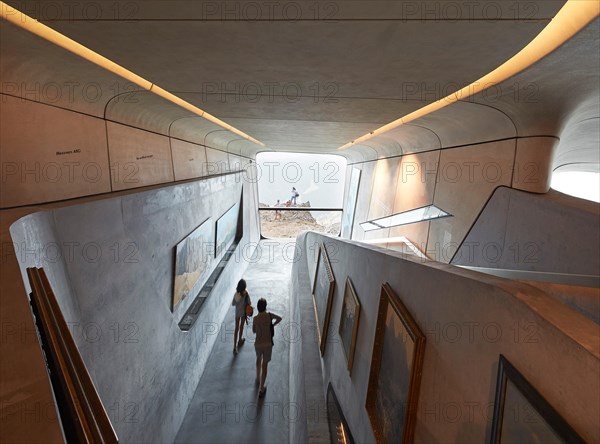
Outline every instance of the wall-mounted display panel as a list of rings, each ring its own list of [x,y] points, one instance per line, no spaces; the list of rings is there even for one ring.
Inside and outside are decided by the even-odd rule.
[[[222,252],[227,250],[234,240],[236,236],[239,211],[240,205],[237,203],[230,208],[217,220],[216,225],[215,250],[215,257],[218,257]]]
[[[209,218],[205,221],[176,246],[174,287],[172,303],[172,310],[174,310],[178,304],[195,290],[197,285],[208,272],[210,263],[212,259],[212,246],[213,236],[212,225]]]
[[[0,107],[0,144],[2,152],[2,174],[0,188],[0,204],[2,208],[61,200],[110,192],[110,175],[106,142],[105,124],[103,120],[78,113],[10,96],[2,96]]]
[[[203,176],[203,169],[206,163],[206,154],[205,147],[176,139],[171,139],[171,143],[175,180],[183,180],[196,178]]]
[[[168,137],[107,121],[108,140],[112,186],[114,191],[170,182],[174,180],[171,152]]]

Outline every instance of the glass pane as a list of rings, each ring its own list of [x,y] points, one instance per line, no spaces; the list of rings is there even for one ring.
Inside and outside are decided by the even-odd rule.
[[[449,214],[433,205],[416,209],[374,220],[361,223],[361,226],[364,231],[368,231],[382,228],[386,228],[428,220],[438,218],[449,216]]]
[[[345,175],[347,162],[344,157],[337,155],[325,155],[294,153],[282,153],[264,152],[257,155],[256,160],[259,202],[274,206],[278,200],[282,204],[298,205],[308,203],[314,208],[342,208],[343,203]]]
[[[531,443],[558,444],[563,442],[548,423],[545,421],[537,411],[521,393],[509,379],[507,381],[504,412],[501,436],[502,443],[514,444],[523,443]]]

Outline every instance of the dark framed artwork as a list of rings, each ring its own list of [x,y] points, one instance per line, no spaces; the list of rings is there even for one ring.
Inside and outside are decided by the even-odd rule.
[[[327,393],[327,411],[330,440],[331,444],[354,444],[354,440],[349,428],[348,424],[345,418],[340,404],[331,383],[329,383]]]
[[[355,351],[356,341],[358,330],[361,305],[349,276],[346,281],[343,301],[339,326],[339,333],[347,362],[347,367],[351,376]]]
[[[185,238],[175,246],[175,268],[174,285],[172,301],[172,310],[195,289],[196,285],[206,273],[212,258],[212,238],[213,240],[212,226],[209,222],[208,218]]]
[[[377,443],[394,443],[401,442],[405,444],[413,442],[416,417],[426,338],[405,306],[388,283],[382,285],[377,321],[370,373],[366,407]]]
[[[500,355],[498,370],[491,437],[490,442],[493,444],[522,442],[551,444],[556,443],[581,443],[585,442],[577,433],[543,397],[504,356]]]
[[[333,297],[335,285],[335,281],[330,262],[329,261],[325,245],[321,242],[319,249],[313,287],[313,299],[317,324],[317,329],[319,333],[321,355],[324,355],[333,302]]]
[[[352,168],[352,169],[346,202],[342,216],[341,229],[340,237],[348,239],[351,239],[355,213],[361,174],[361,170],[357,168]]]
[[[238,214],[240,205],[236,203],[227,210],[216,222],[215,239],[215,257],[217,257],[232,244],[235,238],[237,231]]]

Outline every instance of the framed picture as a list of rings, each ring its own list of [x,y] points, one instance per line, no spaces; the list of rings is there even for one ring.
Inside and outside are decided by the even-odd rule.
[[[327,411],[330,440],[331,444],[354,444],[354,440],[349,428],[348,424],[345,418],[340,404],[331,383],[329,383],[327,393]]]
[[[361,174],[361,170],[357,168],[353,168],[351,174],[347,197],[342,217],[340,237],[348,239],[351,239],[355,213],[356,205]]]
[[[320,243],[313,287],[313,300],[315,309],[315,313],[317,321],[317,329],[319,334],[321,355],[324,355],[333,301],[333,297],[335,285],[335,281],[324,243]]]
[[[581,443],[585,442],[578,434],[506,358],[500,354],[498,371],[491,438],[491,444],[522,442],[538,442],[546,444],[557,443]]]
[[[175,269],[174,286],[172,302],[172,311],[186,297],[195,290],[196,285],[206,273],[212,258],[212,241],[213,237],[212,224],[208,223],[209,219],[207,219],[184,239],[175,246]]]
[[[371,366],[366,407],[377,443],[392,443],[401,442],[407,444],[413,441],[426,338],[398,296],[387,283],[382,286],[377,321]]]
[[[236,203],[225,212],[216,222],[215,247],[215,257],[219,256],[221,252],[227,250],[234,240],[237,232],[238,213],[240,205]]]
[[[348,369],[351,375],[352,371],[359,320],[361,305],[349,276],[346,281],[340,321],[339,326],[339,333],[344,351],[346,356]]]

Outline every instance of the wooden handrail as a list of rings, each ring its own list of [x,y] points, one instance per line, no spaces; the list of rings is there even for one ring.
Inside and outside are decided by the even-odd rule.
[[[119,442],[116,434],[71,333],[44,270],[40,268],[27,268],[28,277],[32,288],[31,302],[46,358],[63,428],[68,442],[99,444],[114,444]]]

